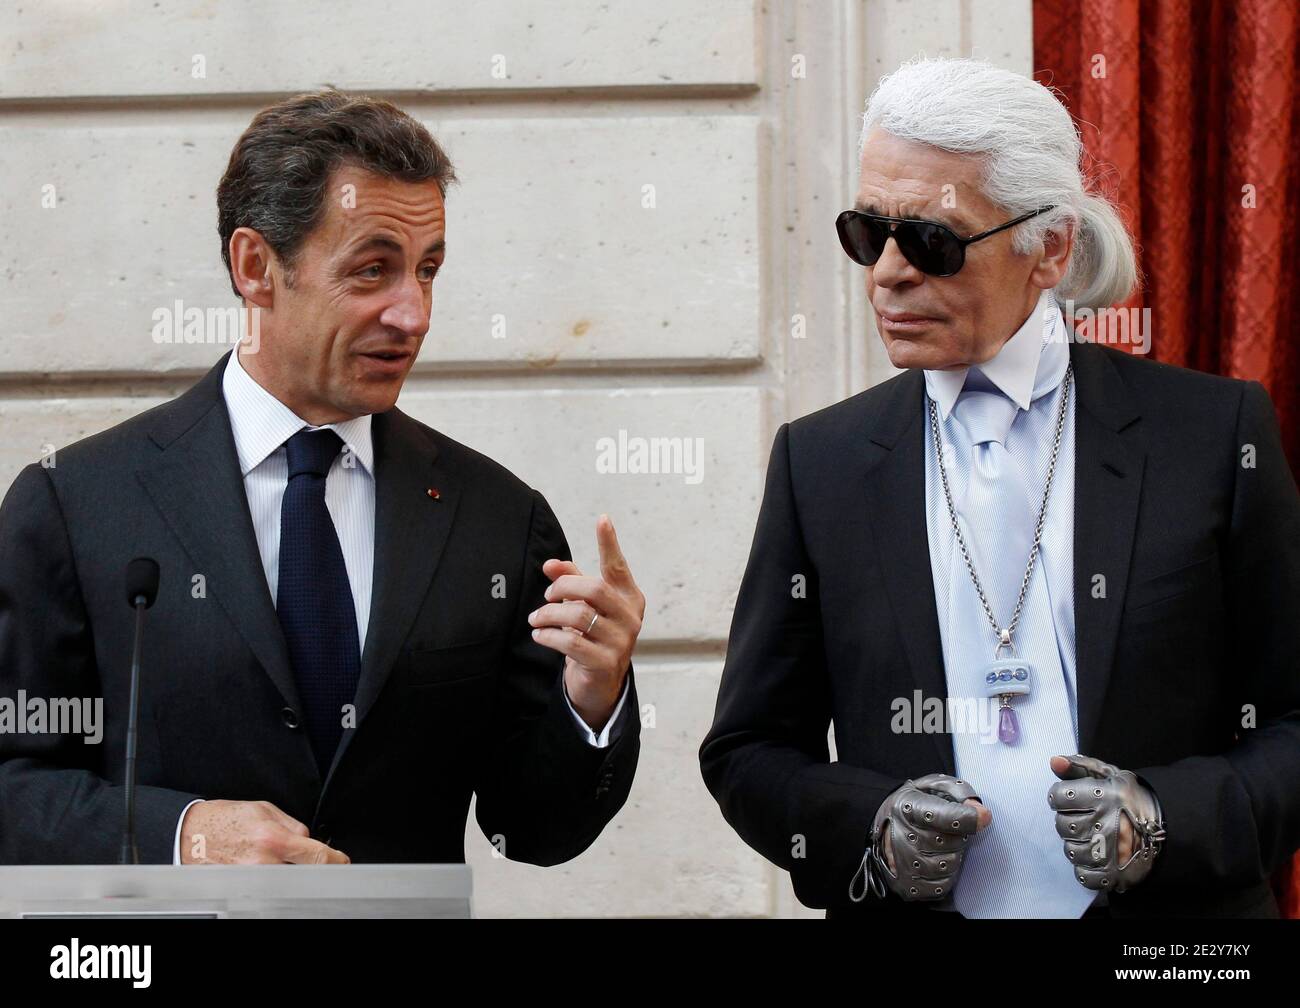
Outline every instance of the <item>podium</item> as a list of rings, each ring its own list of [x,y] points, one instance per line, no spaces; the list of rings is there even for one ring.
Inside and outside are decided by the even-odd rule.
[[[471,917],[472,870],[465,864],[283,865],[120,865],[0,866],[0,919],[251,918],[465,918]]]

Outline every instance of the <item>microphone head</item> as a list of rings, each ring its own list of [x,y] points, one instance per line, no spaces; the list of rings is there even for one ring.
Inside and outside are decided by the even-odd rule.
[[[126,570],[126,598],[129,606],[135,608],[138,598],[142,597],[146,608],[151,607],[155,600],[159,584],[160,572],[158,563],[153,558],[139,557],[129,561]]]

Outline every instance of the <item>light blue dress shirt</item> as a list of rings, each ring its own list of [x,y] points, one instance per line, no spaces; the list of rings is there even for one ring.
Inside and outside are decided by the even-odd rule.
[[[969,468],[955,452],[970,451],[969,437],[952,413],[960,398],[976,390],[998,389],[1017,406],[1005,443],[1006,451],[1039,495],[1028,509],[1036,518],[1054,434],[1062,380],[1069,361],[1068,328],[1050,291],[1045,291],[1025,321],[989,362],[969,368],[925,372],[926,391],[939,410],[945,455],[945,465],[959,516]],[[1054,831],[1054,819],[1047,803],[1047,791],[1055,777],[1045,762],[1036,779],[996,772],[1000,742],[981,739],[969,731],[952,733],[957,776],[972,783],[994,815],[992,825],[971,841],[972,845],[990,840],[1018,848],[1027,870],[977,882],[960,875],[954,895],[966,884],[1010,886],[1011,899],[989,901],[1004,908],[1023,905],[1037,916],[1077,916],[1086,908],[1090,894],[1065,892],[1059,899],[1043,894],[1079,886],[1059,841],[1049,844],[1041,834],[1037,850],[1020,838],[993,834],[999,830],[998,804],[1041,805],[1042,827]],[[1055,647],[1064,684],[1063,693],[1073,731],[1071,752],[1077,751],[1078,719],[1073,584],[1074,460],[1074,417],[1077,389],[1071,389],[1038,558],[1025,607],[1050,614],[1051,626],[1022,619],[1014,635],[1020,655]],[[935,596],[949,697],[971,697],[973,671],[993,659],[996,637],[988,627],[987,652],[955,656],[950,635],[954,622],[949,610],[953,577],[969,578],[947,512],[927,415],[926,422],[926,475],[927,529]],[[991,577],[991,553],[998,548],[995,518],[963,520],[963,531],[982,581]],[[1014,590],[1001,605],[989,598],[1000,626],[1008,624],[1014,604]],[[1054,888],[1041,885],[1045,874],[1060,873]],[[1040,891],[1016,894],[1014,887],[1037,884]],[[1028,555],[1014,558],[1021,575]],[[938,908],[955,909],[952,894]]]

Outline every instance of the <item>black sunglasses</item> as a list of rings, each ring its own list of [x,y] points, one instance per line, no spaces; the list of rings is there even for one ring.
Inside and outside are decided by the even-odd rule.
[[[841,245],[852,260],[862,266],[874,266],[882,254],[889,238],[893,237],[906,260],[923,273],[939,277],[953,276],[964,266],[966,246],[979,241],[1054,208],[1047,206],[1023,215],[999,226],[964,239],[942,224],[914,219],[889,217],[856,210],[844,210],[837,218],[836,225]]]

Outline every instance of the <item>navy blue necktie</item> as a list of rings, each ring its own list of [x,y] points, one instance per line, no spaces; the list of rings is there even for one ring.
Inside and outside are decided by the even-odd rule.
[[[343,443],[335,431],[324,428],[312,431],[301,430],[286,441],[289,477],[282,503],[277,610],[304,710],[307,731],[322,776],[328,771],[342,735],[343,706],[354,701],[360,670],[360,652],[354,602],[339,540],[325,501],[326,476]]]

